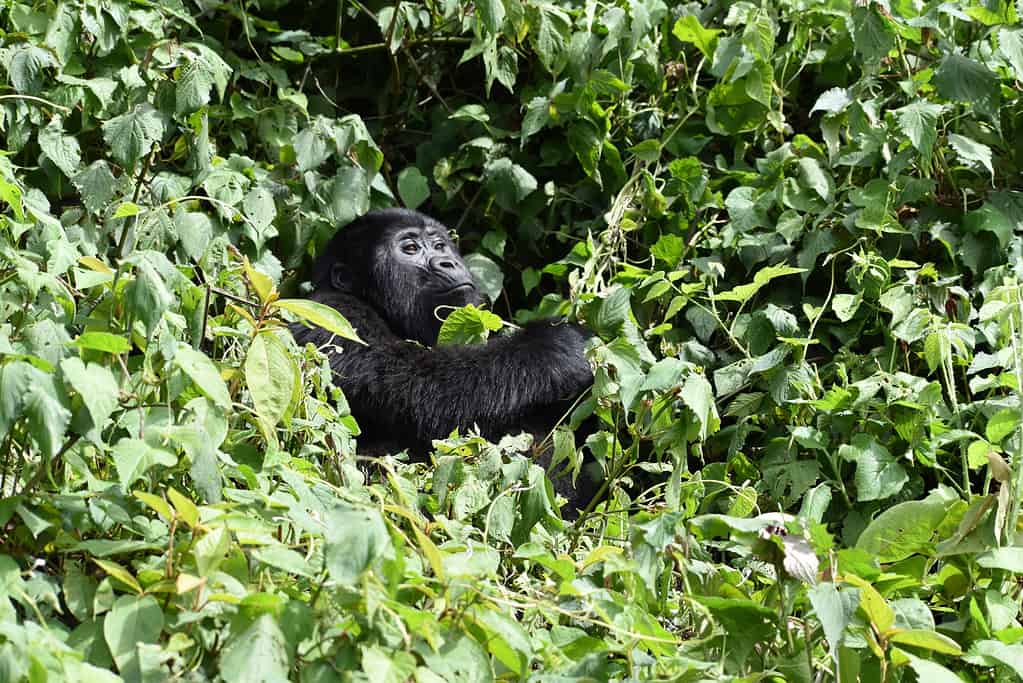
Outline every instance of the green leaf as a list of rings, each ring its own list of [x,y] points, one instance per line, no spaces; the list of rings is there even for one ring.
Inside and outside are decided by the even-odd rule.
[[[412,680],[416,680],[412,675],[416,668],[416,659],[408,652],[385,650],[376,646],[362,647],[362,666],[368,680],[377,683],[405,683]]]
[[[110,170],[108,162],[100,160],[94,162],[71,178],[72,182],[79,193],[87,209],[93,213],[99,213],[103,211],[115,194],[117,186],[117,180]]]
[[[883,445],[867,434],[859,433],[854,436],[850,444],[842,445],[839,449],[840,457],[857,465],[855,479],[858,501],[880,500],[895,495],[909,479],[904,468]]]
[[[700,423],[699,440],[706,440],[707,436],[716,432],[721,425],[714,398],[713,388],[703,374],[691,373],[687,378],[678,395],[682,400],[696,415]]]
[[[113,461],[118,474],[118,480],[125,489],[129,489],[138,480],[144,477],[148,470],[157,465],[172,467],[177,464],[178,458],[172,453],[161,448],[153,447],[143,440],[132,438],[121,438],[113,448]]]
[[[536,13],[536,21],[531,23],[531,31],[530,38],[536,52],[547,71],[553,73],[557,72],[556,63],[561,57],[567,43],[571,26],[570,18],[564,11],[552,4],[542,4],[528,5],[529,9]]]
[[[174,304],[175,299],[159,273],[148,259],[143,259],[137,265],[134,279],[126,288],[126,302],[128,311],[136,318],[144,322],[148,335],[152,335],[155,328],[162,318],[164,313]]]
[[[915,674],[918,681],[927,681],[927,683],[962,683],[963,679],[947,668],[935,662],[915,656],[907,652],[902,653],[908,660],[909,666]],[[927,633],[931,634],[934,638],[939,638],[948,641],[956,646],[957,652],[949,654],[960,654],[961,650],[955,642],[945,636],[932,631]],[[892,642],[899,642],[896,637],[892,637]],[[905,643],[913,646],[917,643]]]
[[[256,411],[270,425],[276,426],[286,414],[291,403],[297,368],[284,345],[272,332],[265,332],[257,335],[248,349],[244,365],[245,380],[251,394]]]
[[[406,207],[413,209],[417,208],[430,197],[430,191],[427,179],[415,166],[409,166],[402,170],[398,177],[397,182],[399,195]]]
[[[386,526],[380,513],[375,510],[362,510],[338,507],[331,512],[326,521],[326,539],[325,561],[327,569],[334,580],[349,586],[355,585],[362,574],[373,566],[376,561],[391,550],[390,540]]]
[[[493,35],[498,34],[504,21],[505,15],[505,8],[503,0],[479,0],[476,4],[476,11],[487,33]]]
[[[52,375],[44,374],[26,388],[24,399],[24,412],[27,417],[28,432],[36,442],[45,456],[50,459],[57,454],[62,445],[65,431],[71,419],[71,413],[65,406],[66,397],[56,383]]]
[[[856,51],[868,62],[877,62],[886,56],[895,47],[895,37],[890,20],[885,17],[873,6],[858,6],[853,9],[852,18],[854,27],[853,42]]]
[[[139,215],[141,210],[139,206],[131,202],[124,202],[118,206],[113,215],[113,218],[121,218]]]
[[[990,569],[998,569],[1007,571],[1016,574],[1023,574],[1023,547],[1014,546],[991,549],[979,555],[976,559],[979,566]]]
[[[944,110],[942,105],[932,103],[922,100],[917,100],[893,112],[903,133],[907,136],[914,146],[920,153],[924,165],[929,165],[937,133],[937,120]]]
[[[39,95],[42,88],[44,69],[57,66],[56,60],[49,51],[39,46],[27,42],[23,42],[14,45],[4,57],[6,70],[12,86],[18,92],[33,95]]]
[[[1016,431],[1020,424],[1020,415],[1018,409],[1001,409],[993,415],[989,419],[985,428],[985,434],[988,441],[997,444]]]
[[[120,671],[124,673],[139,670],[139,643],[157,643],[164,625],[164,616],[157,600],[152,595],[125,595],[118,598],[112,609],[106,616],[103,623],[103,631],[106,643]]]
[[[817,111],[823,111],[830,114],[838,113],[845,110],[848,105],[852,103],[853,99],[848,89],[836,87],[826,91],[819,96],[809,113],[811,114]]]
[[[47,126],[41,129],[38,134],[38,141],[41,149],[50,159],[67,177],[71,178],[75,176],[81,163],[81,150],[78,140],[72,136],[65,135],[62,120],[58,117],[54,117]]]
[[[225,681],[288,681],[291,668],[291,660],[288,653],[287,639],[276,621],[271,615],[262,614],[237,635],[228,640],[218,663],[220,674]]]
[[[479,309],[471,304],[451,312],[445,319],[439,331],[437,342],[437,346],[454,345],[465,345],[483,343],[489,338],[490,332],[498,331],[502,328],[503,322],[500,317],[488,311]]]
[[[717,37],[722,31],[718,29],[707,29],[702,26],[695,15],[686,15],[675,22],[672,33],[678,40],[694,44],[706,58],[712,59],[717,41]]]
[[[856,547],[868,553],[882,563],[896,562],[916,553],[928,554],[940,538],[936,531],[955,501],[955,497],[942,488],[922,500],[906,501],[889,507],[873,519],[857,540]]]
[[[465,264],[481,292],[485,294],[492,302],[497,300],[503,290],[504,274],[500,267],[493,260],[481,253],[472,253],[464,257]]]
[[[586,119],[581,119],[574,122],[569,126],[567,138],[569,146],[575,154],[586,174],[594,178],[597,173],[597,164],[602,153],[603,136],[595,124]]]
[[[231,408],[231,398],[227,387],[214,363],[204,354],[195,350],[186,344],[179,342],[174,358],[174,364],[184,372],[196,385],[200,392],[223,410],[228,412]]]
[[[134,106],[131,111],[114,118],[103,124],[102,129],[104,138],[111,150],[113,157],[124,166],[132,167],[136,161],[149,153],[152,147],[160,142],[164,133],[164,126],[162,117],[150,103],[142,103]]]
[[[829,202],[832,197],[833,191],[831,177],[827,174],[825,174],[819,163],[813,158],[805,157],[798,160],[797,164],[800,176],[800,181],[802,185],[808,187],[818,194],[823,199]]]
[[[537,189],[537,181],[529,172],[505,157],[488,162],[484,170],[487,187],[493,194],[498,204],[507,210],[514,211],[520,206],[520,202]]]
[[[209,103],[212,89],[216,85],[222,98],[231,70],[230,66],[214,51],[203,45],[193,43],[185,45],[181,52],[185,62],[177,71],[175,94],[175,110],[177,114],[192,112]]]
[[[334,223],[344,226],[370,210],[370,186],[369,179],[364,169],[356,167],[346,166],[339,169],[328,185],[329,195],[327,199],[328,214]]]
[[[889,641],[916,647],[948,655],[958,656],[962,654],[962,650],[958,643],[950,638],[932,630],[916,629],[897,631],[889,636]]]
[[[757,272],[752,283],[739,286],[731,290],[717,294],[714,298],[720,301],[731,301],[741,303],[746,303],[764,286],[776,278],[806,272],[806,269],[782,265],[765,267]]]
[[[332,307],[309,300],[299,299],[280,299],[274,302],[272,306],[286,310],[296,315],[304,323],[320,327],[342,338],[362,344],[366,344],[359,337],[349,322],[342,314]]]
[[[1010,29],[1003,27],[997,31],[998,43],[998,50],[1011,66],[1012,70],[1017,81],[1023,80],[1023,29]]]
[[[93,363],[86,364],[78,358],[69,358],[61,361],[61,367],[66,383],[70,384],[80,396],[86,406],[92,420],[93,428],[90,432],[90,437],[94,442],[99,442],[99,431],[103,429],[107,419],[117,407],[119,401],[120,387],[112,372],[107,367]]]
[[[962,161],[970,165],[974,165],[978,164],[984,167],[988,172],[994,182],[994,171],[992,163],[992,151],[988,146],[973,140],[970,138],[953,133],[949,135],[949,144]]]
[[[981,113],[990,116],[996,115],[999,107],[1000,95],[999,84],[996,75],[982,64],[958,53],[953,52],[946,55],[935,72],[933,82],[939,94],[947,100],[969,103]]]

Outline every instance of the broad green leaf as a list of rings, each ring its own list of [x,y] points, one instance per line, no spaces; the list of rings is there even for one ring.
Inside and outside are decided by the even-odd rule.
[[[477,15],[479,16],[483,26],[489,34],[494,35],[498,34],[504,21],[505,15],[505,11],[504,0],[480,0],[476,6]]]
[[[852,622],[859,604],[859,590],[846,587],[841,590],[834,583],[828,582],[823,582],[808,588],[807,595],[822,626],[829,645],[829,650],[833,658],[837,656],[838,649],[842,641],[847,628]]]
[[[74,340],[73,345],[81,349],[87,349],[116,355],[129,352],[132,348],[129,340],[123,336],[105,332],[92,331],[94,332],[84,332],[78,338]]]
[[[387,553],[392,552],[386,526],[382,517],[378,511],[368,509],[362,510],[338,507],[327,516],[325,537],[326,543],[325,558],[326,566],[332,578],[344,585],[356,585],[361,575],[373,566],[376,561]]]
[[[556,63],[562,55],[568,40],[571,24],[569,17],[563,10],[552,4],[537,4],[528,6],[536,13],[536,21],[531,23],[531,29],[530,38],[538,56],[548,72],[556,73]]]
[[[107,419],[117,407],[119,401],[120,387],[111,370],[104,366],[94,363],[86,364],[78,358],[69,358],[60,362],[65,381],[80,395],[92,419],[93,427],[89,437],[98,442],[100,432],[104,427]]]
[[[29,435],[33,438],[45,456],[50,459],[57,454],[64,441],[64,433],[71,419],[71,413],[65,405],[66,397],[61,389],[57,385],[52,375],[44,374],[26,388],[24,399],[24,412],[27,418],[26,424]]]
[[[884,16],[878,9],[872,6],[855,6],[852,13],[852,22],[854,27],[853,42],[856,51],[868,62],[877,62],[884,58],[895,45],[895,36],[891,20]]]
[[[368,680],[378,683],[405,683],[412,680],[412,675],[416,668],[416,659],[407,652],[399,652],[388,651],[376,646],[362,648],[362,666]]]
[[[933,82],[939,94],[947,100],[968,103],[982,113],[992,117],[997,111],[1000,99],[999,83],[994,73],[983,64],[956,52],[950,52],[943,58],[934,75]]]
[[[411,209],[416,209],[431,196],[427,179],[417,167],[409,166],[402,170],[397,179],[398,192],[405,206]]]
[[[87,209],[94,213],[99,213],[105,209],[117,190],[118,182],[106,161],[98,160],[76,174],[71,179]]]
[[[433,651],[428,648],[421,648],[419,652],[429,669],[449,681],[457,681],[467,683],[491,683],[495,680],[490,660],[482,646],[473,638],[464,633],[452,631],[438,651]]]
[[[832,114],[841,112],[854,101],[848,89],[836,87],[823,92],[818,98],[809,113],[811,114],[817,111],[822,111]]]
[[[962,655],[962,650],[958,643],[949,637],[932,630],[913,629],[897,631],[888,636],[890,641],[945,654],[957,656]]]
[[[47,126],[41,129],[38,134],[38,139],[40,147],[50,159],[67,177],[71,178],[75,176],[81,163],[81,152],[79,141],[74,137],[65,134],[62,120],[55,116]]]
[[[195,528],[199,522],[199,511],[193,502],[180,493],[172,487],[168,487],[166,492],[169,502],[173,505],[178,517],[191,527]]]
[[[133,438],[121,438],[114,447],[112,457],[121,485],[127,490],[138,480],[143,478],[148,470],[157,465],[172,467],[177,464],[178,458],[172,453],[161,448],[152,447],[144,440]]]
[[[40,46],[27,42],[13,44],[8,53],[4,55],[5,67],[12,86],[18,92],[37,96],[42,88],[44,77],[44,69],[57,66],[54,56],[47,50]]]
[[[896,460],[885,447],[869,435],[860,433],[854,436],[851,443],[839,447],[839,455],[845,460],[856,463],[856,473],[855,478],[857,501],[879,500],[890,497],[899,492],[908,480],[908,476],[903,465]]]
[[[179,368],[192,380],[200,391],[204,395],[225,411],[229,411],[231,407],[231,398],[227,387],[214,363],[204,354],[183,343],[179,343],[174,356],[174,363]]]
[[[337,225],[344,225],[369,211],[370,207],[370,182],[365,170],[357,167],[344,166],[339,168],[335,176],[327,185],[330,194],[326,197],[328,214]]]
[[[992,164],[992,150],[986,145],[964,136],[953,133],[949,135],[949,144],[959,157],[963,161],[970,165],[981,165],[987,170],[993,182],[994,180],[994,170]]]
[[[438,334],[437,346],[478,344],[486,342],[491,332],[499,331],[503,327],[503,322],[500,317],[488,311],[477,308],[471,304],[451,312],[445,319]]]
[[[932,103],[922,100],[917,100],[893,112],[903,133],[908,137],[914,146],[919,152],[925,166],[929,164],[937,134],[936,130],[938,117],[943,113],[944,109],[942,105]]]
[[[220,674],[225,681],[288,681],[291,668],[291,660],[288,653],[287,640],[276,620],[268,614],[263,614],[258,617],[242,631],[227,641],[218,662]]]
[[[123,165],[130,167],[137,161],[149,153],[152,147],[160,142],[164,133],[164,124],[161,115],[148,103],[134,105],[132,110],[108,121],[102,125],[103,135],[115,159]]]
[[[138,646],[142,643],[157,643],[164,624],[164,615],[157,600],[151,595],[134,596],[125,595],[118,598],[109,614],[104,619],[103,632],[108,647],[121,673],[139,669]]]
[[[298,316],[302,322],[320,327],[344,339],[364,344],[346,318],[334,308],[313,301],[301,299],[280,299],[271,304],[275,307],[284,309]]]
[[[480,290],[493,302],[497,300],[503,290],[504,274],[500,267],[493,260],[481,253],[473,253],[465,256],[463,260]]]
[[[502,157],[486,164],[485,175],[488,189],[493,193],[498,204],[507,210],[514,210],[518,207],[520,202],[537,189],[537,181],[529,172],[506,157]]]
[[[871,622],[879,632],[883,633],[892,628],[895,622],[895,613],[891,606],[871,583],[856,575],[846,575],[844,579],[859,589],[860,599],[860,607]]]
[[[962,683],[962,679],[951,670],[935,662],[915,656],[907,652],[902,652],[907,659],[910,667],[916,675],[918,681],[925,681],[929,683]],[[954,644],[950,639],[935,632],[928,632],[935,637],[944,639]],[[893,642],[901,642],[892,637]],[[913,646],[918,643],[905,643]],[[948,654],[959,654],[961,651]]]
[[[977,562],[981,567],[1005,570],[1017,574],[1023,574],[1023,547],[1014,546],[1010,547],[1003,547],[990,550],[977,556]]]
[[[133,495],[163,517],[167,522],[171,522],[174,518],[174,514],[169,504],[162,497],[142,491],[133,491]]]
[[[218,569],[231,547],[231,536],[229,531],[221,525],[211,529],[198,540],[192,547],[192,553],[194,557],[198,574],[202,577],[208,577]]]
[[[719,301],[732,301],[740,303],[746,303],[764,286],[776,278],[805,272],[805,269],[782,265],[765,267],[757,272],[752,283],[739,286],[731,290],[717,294],[714,298]]]
[[[985,434],[989,442],[997,444],[1017,430],[1020,425],[1020,413],[1018,409],[1010,409],[1006,408],[998,411],[990,417],[985,428]]]
[[[956,498],[943,489],[933,493],[923,500],[907,501],[889,507],[872,520],[860,535],[856,547],[865,551],[882,563],[896,562],[916,553],[927,554],[941,538],[935,532]]]
[[[265,332],[257,335],[248,349],[244,365],[245,378],[257,413],[271,425],[276,426],[286,414],[291,402],[296,372],[294,363],[283,343],[271,332]]]
[[[695,414],[700,423],[699,440],[704,441],[708,435],[717,432],[720,422],[714,399],[713,388],[704,375],[692,372],[687,378],[678,395],[682,400]]]
[[[148,334],[152,335],[155,328],[162,318],[164,313],[169,310],[176,300],[168,288],[160,274],[148,259],[143,259],[137,265],[134,279],[126,288],[126,302],[129,312],[144,323]]]
[[[695,15],[686,15],[675,22],[672,33],[678,40],[694,44],[707,59],[712,58],[717,41],[717,37],[722,31],[718,29],[708,29],[703,27]]]

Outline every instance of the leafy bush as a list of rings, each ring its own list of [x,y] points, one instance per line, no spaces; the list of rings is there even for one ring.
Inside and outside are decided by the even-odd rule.
[[[576,681],[591,680],[994,681],[1023,676],[1020,545],[1023,216],[1020,83],[1023,79],[1023,8],[1007,2],[858,3],[838,0],[675,4],[654,0],[601,4],[533,0],[195,3],[67,0],[6,3],[1,11],[0,302],[0,681],[30,680]],[[531,461],[529,438],[511,435],[494,445],[470,433],[436,442],[431,463],[358,457],[358,429],[320,351],[296,346],[283,323],[300,318],[354,336],[344,317],[303,300],[303,269],[336,229],[372,207],[417,206],[458,229],[466,259],[503,319],[574,314],[596,332],[594,390],[550,437],[556,467],[577,471],[590,461],[607,476],[601,499],[573,523],[562,520],[544,471]],[[501,325],[490,312],[461,311],[446,341],[479,339]]]

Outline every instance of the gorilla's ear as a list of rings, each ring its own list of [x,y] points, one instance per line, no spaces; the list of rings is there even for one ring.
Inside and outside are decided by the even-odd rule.
[[[350,291],[354,286],[354,276],[347,264],[339,261],[332,265],[329,276],[331,286],[335,289],[341,291]]]

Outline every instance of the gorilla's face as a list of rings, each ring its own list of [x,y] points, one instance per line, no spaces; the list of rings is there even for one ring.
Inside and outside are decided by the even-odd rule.
[[[482,300],[471,275],[460,256],[445,227],[432,219],[427,219],[418,225],[396,225],[385,231],[374,249],[372,276],[377,305],[382,308],[389,322],[403,335],[427,345],[434,344],[442,321],[452,308],[470,304],[480,304]]]

